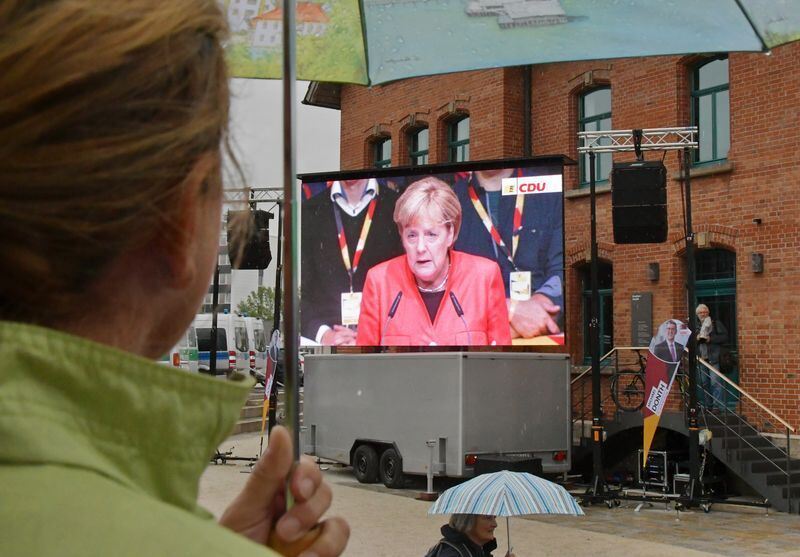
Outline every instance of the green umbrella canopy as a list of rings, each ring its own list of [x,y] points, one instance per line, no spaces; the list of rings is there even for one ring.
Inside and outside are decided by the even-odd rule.
[[[639,56],[674,55],[703,52],[762,51],[800,38],[800,0],[363,0],[316,0],[297,3],[297,71],[299,79],[344,83],[379,84],[409,77],[515,65]],[[223,4],[233,33],[227,47],[232,73],[236,77],[281,78],[281,7],[277,0],[224,0]]]

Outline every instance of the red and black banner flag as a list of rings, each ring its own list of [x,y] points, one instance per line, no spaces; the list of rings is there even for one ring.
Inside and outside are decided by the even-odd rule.
[[[642,410],[644,420],[643,463],[647,462],[648,453],[664,407],[676,375],[679,369],[684,350],[691,333],[685,324],[678,320],[672,319],[663,323],[659,328],[659,333],[652,339],[647,359],[645,375],[645,404]]]

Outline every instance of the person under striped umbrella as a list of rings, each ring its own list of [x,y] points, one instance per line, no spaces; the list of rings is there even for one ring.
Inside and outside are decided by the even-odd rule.
[[[502,471],[497,473],[483,474],[445,491],[431,507],[427,514],[453,514],[449,525],[442,528],[443,535],[447,538],[445,528],[455,529],[453,523],[459,524],[458,515],[473,515],[475,524],[460,531],[484,553],[473,552],[472,555],[491,555],[484,546],[488,541],[481,542],[480,527],[471,538],[470,532],[487,521],[492,522],[496,516],[504,516],[508,525],[508,517],[535,514],[558,514],[578,516],[585,514],[571,495],[560,485],[527,473]],[[508,554],[511,554],[510,530],[508,540]],[[446,557],[447,553],[443,552],[441,557]]]

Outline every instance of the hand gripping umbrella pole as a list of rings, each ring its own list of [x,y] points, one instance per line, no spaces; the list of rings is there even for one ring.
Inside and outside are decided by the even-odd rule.
[[[299,247],[297,229],[300,196],[299,187],[296,180],[296,156],[295,93],[296,61],[295,32],[295,0],[284,0],[282,17],[283,61],[282,85],[283,125],[283,187],[284,209],[283,234],[284,240],[289,242],[285,251],[288,256],[288,264],[284,265],[283,272],[284,341],[285,399],[286,424],[291,434],[295,464],[300,460],[299,417],[299,384],[298,361],[299,330],[298,291]],[[313,543],[321,531],[317,527],[295,543],[286,545],[274,536],[275,530],[267,544],[285,556],[297,555]],[[288,510],[293,504],[287,477],[286,498]]]
[[[286,250],[288,257],[288,264],[284,266],[283,284],[284,330],[284,352],[286,423],[292,435],[295,461],[299,460],[300,455],[299,438],[299,383],[298,379],[299,309],[297,303],[298,298],[299,262],[299,245],[296,230],[298,221],[300,194],[296,179],[295,70],[295,0],[283,0],[283,77],[282,81],[283,127],[283,190],[284,206],[283,236],[289,243]]]

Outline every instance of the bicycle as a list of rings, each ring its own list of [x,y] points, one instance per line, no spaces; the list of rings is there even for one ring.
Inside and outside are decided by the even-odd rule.
[[[636,350],[638,360],[639,370],[631,369],[616,370],[612,375],[611,384],[611,395],[613,400],[619,409],[629,412],[637,412],[645,405],[645,379],[646,357],[642,355],[640,350]]]

